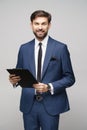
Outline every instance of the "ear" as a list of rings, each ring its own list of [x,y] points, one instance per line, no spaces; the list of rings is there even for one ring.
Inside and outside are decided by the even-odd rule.
[[[51,23],[49,23],[49,30],[51,26]]]
[[[33,23],[31,21],[30,26],[32,30],[33,28]]]
[[[30,24],[31,28],[32,26],[32,21]]]

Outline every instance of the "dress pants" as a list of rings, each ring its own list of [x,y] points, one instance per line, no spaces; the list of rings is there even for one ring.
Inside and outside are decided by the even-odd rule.
[[[49,115],[46,111],[43,104],[43,100],[41,101],[39,101],[35,100],[31,110],[28,114],[27,112],[27,114],[23,113],[24,126],[25,130],[58,130],[59,122],[59,115],[53,116]]]

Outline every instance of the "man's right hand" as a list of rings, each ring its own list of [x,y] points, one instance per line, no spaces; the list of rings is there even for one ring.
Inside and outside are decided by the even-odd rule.
[[[11,83],[11,84],[15,85],[21,80],[20,76],[16,76],[15,74],[10,74],[9,76],[9,80]]]

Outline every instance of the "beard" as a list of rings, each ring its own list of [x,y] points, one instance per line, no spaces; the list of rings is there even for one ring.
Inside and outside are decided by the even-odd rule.
[[[37,31],[33,31],[33,32],[37,39],[41,41],[47,36],[48,32],[49,31],[45,32],[43,30],[39,30]]]

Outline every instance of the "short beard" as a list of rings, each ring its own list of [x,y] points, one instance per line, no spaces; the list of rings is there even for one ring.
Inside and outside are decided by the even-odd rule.
[[[38,37],[36,33],[34,32],[33,32],[37,39],[41,41],[46,37],[48,32],[45,33],[43,37]]]

